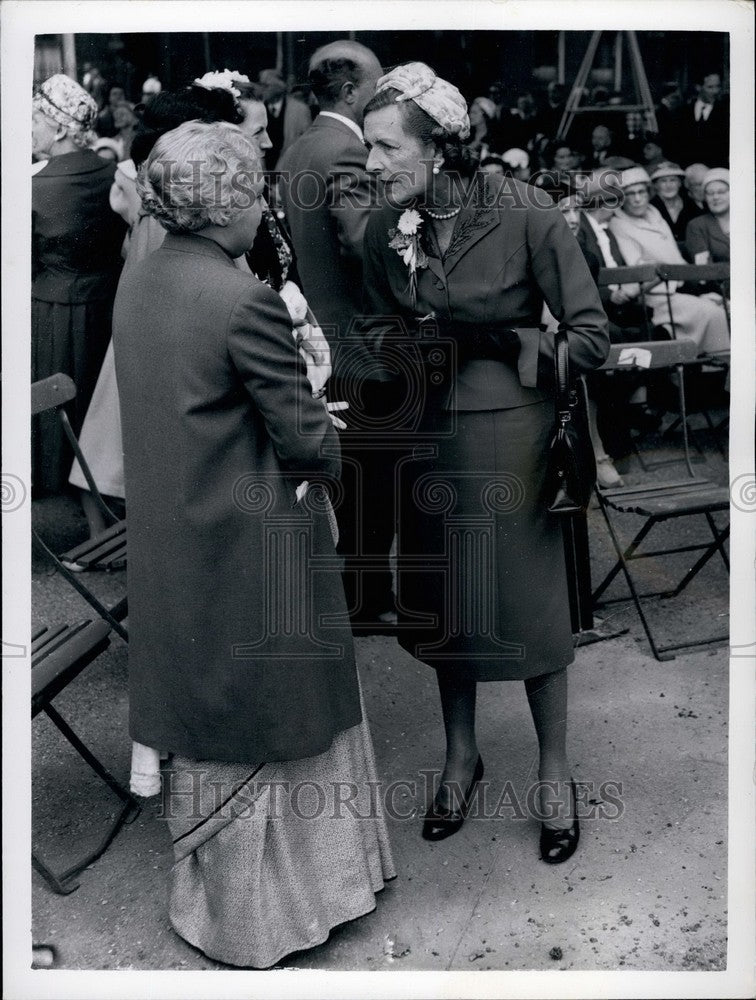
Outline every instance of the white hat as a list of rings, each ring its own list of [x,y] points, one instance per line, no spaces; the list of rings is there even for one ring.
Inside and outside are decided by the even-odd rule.
[[[703,186],[704,190],[709,183],[717,181],[724,183],[730,186],[730,173],[728,169],[724,168],[711,168],[706,174],[703,179]]]
[[[517,147],[509,149],[501,155],[501,159],[512,169],[526,169],[529,165],[529,157],[527,152]]]
[[[650,185],[651,179],[645,168],[638,166],[619,172],[619,185],[623,190],[633,185],[641,183]]]
[[[650,176],[652,181],[665,177],[676,176],[681,177],[685,177],[685,172],[678,164],[668,161],[662,161],[655,166]]]

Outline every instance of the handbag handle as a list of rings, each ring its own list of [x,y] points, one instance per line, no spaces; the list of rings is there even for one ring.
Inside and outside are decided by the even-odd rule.
[[[570,409],[575,405],[575,400],[571,398],[569,379],[569,347],[567,331],[560,327],[554,336],[556,399],[556,407],[558,419],[563,426],[571,419]]]

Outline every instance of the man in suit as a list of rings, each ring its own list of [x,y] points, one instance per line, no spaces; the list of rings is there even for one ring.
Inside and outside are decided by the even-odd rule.
[[[704,161],[710,166],[729,167],[729,102],[721,96],[722,92],[721,77],[716,73],[707,73],[698,86],[698,96],[696,100],[684,106],[680,111],[677,121],[677,131],[679,142],[680,161],[684,166],[697,161]]]
[[[376,425],[397,409],[391,395],[396,390],[380,378],[374,361],[352,326],[362,311],[362,242],[370,211],[376,204],[376,186],[365,170],[367,153],[361,128],[364,110],[383,71],[373,52],[359,43],[343,39],[318,49],[311,58],[309,82],[321,110],[309,129],[287,150],[279,164],[281,197],[297,257],[297,264],[305,297],[331,345],[333,372],[328,397],[349,403],[345,416],[349,426],[341,435],[344,497],[339,507],[340,550],[345,560],[345,588],[352,618],[363,630],[393,624],[395,616],[388,557],[394,534],[393,470],[394,456],[385,435],[376,434]],[[371,570],[363,564],[369,558]]]
[[[262,90],[262,95],[268,114],[268,132],[271,142],[271,148],[266,151],[266,168],[270,171],[278,169],[278,164],[282,155],[309,127],[312,121],[309,108],[303,101],[288,95],[286,84],[275,69],[267,69],[260,72],[258,77]]]

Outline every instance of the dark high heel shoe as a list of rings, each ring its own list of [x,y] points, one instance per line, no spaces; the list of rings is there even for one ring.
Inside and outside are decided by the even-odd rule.
[[[425,815],[422,831],[423,839],[431,841],[440,841],[456,833],[462,826],[468,814],[475,788],[478,783],[482,778],[484,771],[482,759],[479,754],[472,778],[463,797],[462,806],[458,809],[447,809],[438,805],[435,799]]]
[[[571,827],[564,829],[555,829],[547,828],[542,822],[540,838],[540,859],[549,864],[559,864],[569,859],[575,852],[577,848],[580,834],[579,821],[576,815]],[[577,808],[577,803],[574,779],[571,779],[570,784],[575,812]]]

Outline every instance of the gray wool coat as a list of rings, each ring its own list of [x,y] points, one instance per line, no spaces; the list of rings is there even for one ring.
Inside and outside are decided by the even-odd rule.
[[[327,750],[335,734],[361,720],[356,673],[340,575],[318,481],[337,479],[340,469],[338,441],[322,403],[313,399],[295,347],[288,311],[279,296],[252,276],[239,270],[219,245],[198,235],[168,235],[161,247],[122,278],[114,308],[114,347],[122,414],[129,544],[128,577],[129,618],[130,732],[137,741],[195,758],[255,763],[309,757]],[[312,483],[303,500],[296,502],[296,486],[305,479]]]

